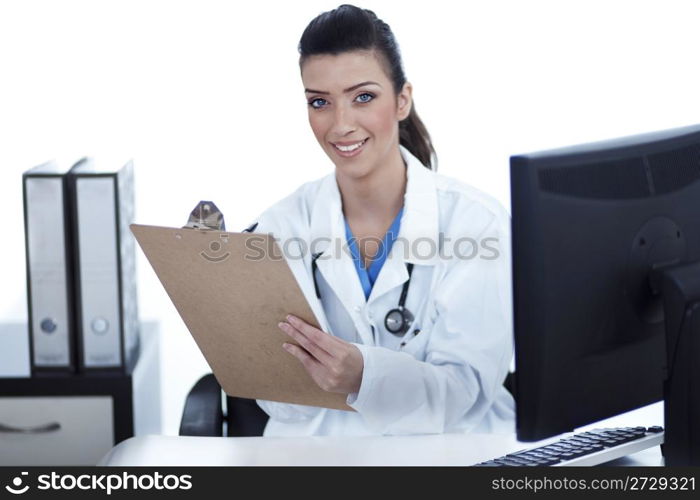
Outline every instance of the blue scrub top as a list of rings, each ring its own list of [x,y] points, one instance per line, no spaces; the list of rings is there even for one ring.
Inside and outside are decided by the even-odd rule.
[[[378,251],[375,257],[371,262],[369,268],[365,268],[357,243],[348,224],[346,218],[345,221],[346,238],[366,299],[369,297],[373,286],[399,232],[401,218],[403,211],[403,206],[395,218],[380,244]]]

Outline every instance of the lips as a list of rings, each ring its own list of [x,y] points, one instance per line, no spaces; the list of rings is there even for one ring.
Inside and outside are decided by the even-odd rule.
[[[360,141],[350,142],[343,142],[331,143],[335,150],[340,156],[347,157],[351,157],[355,156],[361,152],[369,138],[366,138]]]

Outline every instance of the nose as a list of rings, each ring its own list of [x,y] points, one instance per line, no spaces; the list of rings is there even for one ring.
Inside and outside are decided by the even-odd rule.
[[[338,104],[335,108],[333,118],[333,123],[332,132],[335,137],[342,137],[348,135],[355,131],[356,126],[352,109],[347,104]]]

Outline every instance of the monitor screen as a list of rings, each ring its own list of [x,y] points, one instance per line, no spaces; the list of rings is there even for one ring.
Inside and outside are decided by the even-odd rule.
[[[514,156],[510,158],[512,210],[514,320],[516,356],[517,432],[520,440],[532,441],[548,437],[661,400],[668,369],[663,297],[650,278],[653,270],[700,260],[700,125],[548,151]]]

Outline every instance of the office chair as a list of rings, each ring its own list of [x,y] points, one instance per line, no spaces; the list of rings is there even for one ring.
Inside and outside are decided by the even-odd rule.
[[[258,406],[256,400],[229,396],[223,393],[219,384],[214,375],[210,373],[200,378],[187,395],[180,425],[179,435],[186,436],[228,436],[232,437],[261,436],[263,432],[269,416]],[[222,405],[222,394],[225,395],[226,408]],[[226,431],[223,430],[226,422]]]
[[[226,404],[226,410],[222,406],[222,390],[214,375],[210,373],[200,378],[190,391],[186,399],[178,435],[187,436],[225,436],[233,437],[256,436],[262,435],[269,416],[257,405],[256,400],[229,396],[225,396]],[[510,372],[503,383],[506,388],[515,398],[515,380],[514,373]],[[224,422],[226,422],[226,431],[224,431]]]

